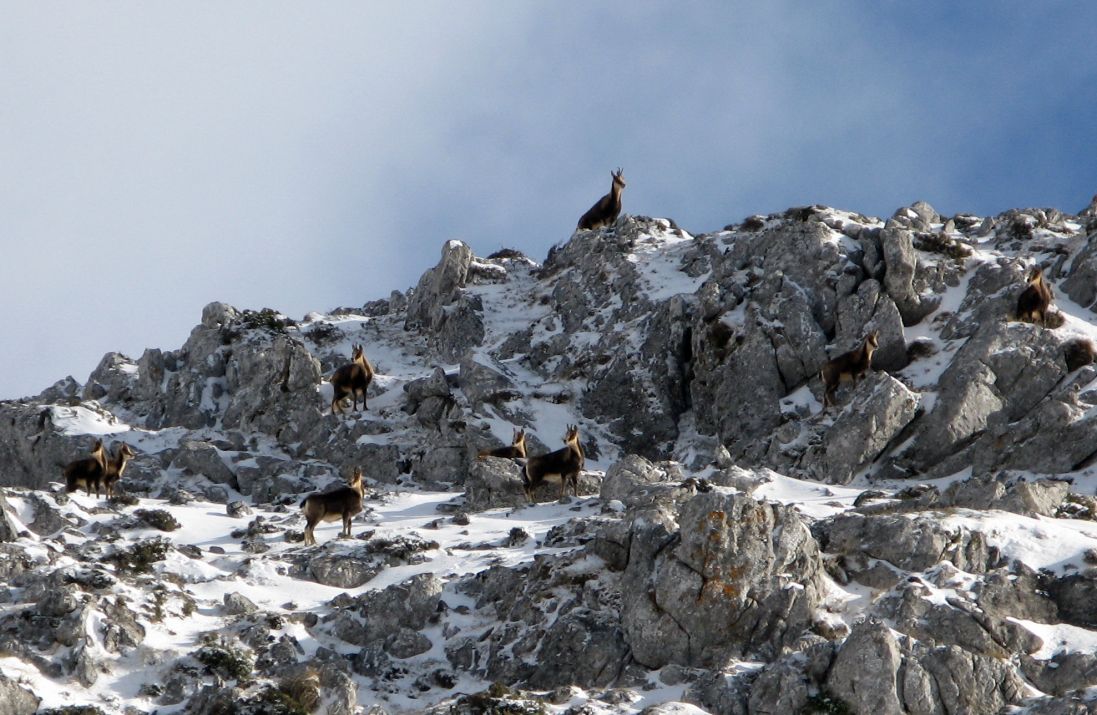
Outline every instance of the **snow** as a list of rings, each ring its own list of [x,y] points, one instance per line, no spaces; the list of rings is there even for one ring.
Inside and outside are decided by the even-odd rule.
[[[182,706],[165,708],[138,693],[142,685],[157,680],[160,664],[197,649],[203,634],[220,629],[223,594],[238,591],[266,611],[287,616],[329,612],[332,598],[385,588],[418,574],[431,572],[444,581],[443,597],[456,624],[468,629],[485,627],[477,613],[458,614],[452,609],[473,606],[472,599],[452,588],[457,579],[496,566],[528,564],[535,556],[566,551],[541,545],[550,530],[572,518],[625,510],[619,501],[603,506],[596,497],[471,514],[469,525],[455,524],[444,511],[457,494],[385,487],[352,524],[355,535],[371,529],[375,538],[419,537],[439,544],[423,553],[424,562],[389,567],[359,589],[340,589],[290,575],[287,561],[317,549],[341,554],[365,543],[338,539],[340,523],[322,523],[316,528],[317,548],[286,542],[280,534],[253,537],[268,550],[251,554],[232,533],[248,523],[228,516],[223,505],[199,500],[182,506],[144,497],[139,508],[167,510],[182,526],[169,534],[149,528],[125,529],[124,539],[165,537],[177,545],[197,546],[203,554],[196,560],[174,550],[154,569],[175,586],[165,597],[161,620],[148,615],[148,594],[129,586],[119,586],[147,631],[145,644],[124,655],[101,653],[111,667],[92,688],[56,682],[18,658],[0,658],[0,670],[27,683],[50,708],[87,700],[119,714],[126,705],[170,714]],[[572,423],[603,446],[599,459],[588,459],[588,471],[606,470],[620,455],[601,426],[580,416],[573,400],[586,386],[585,379],[547,381],[516,356],[500,360],[498,350],[512,334],[530,329],[532,348],[566,334],[532,265],[519,259],[503,265],[476,260],[474,270],[492,282],[473,282],[465,288],[484,302],[485,341],[471,356],[511,380],[518,396],[502,405],[485,405],[476,421],[505,444],[517,425],[554,450]],[[1007,559],[1059,575],[1088,571],[1087,553],[1097,552],[1097,522],[1022,516],[1006,512],[953,509],[929,513],[947,528],[977,530]],[[376,372],[370,391],[370,413],[382,419],[402,408],[406,383],[427,376],[423,360],[431,353],[422,335],[365,315],[311,313],[294,329],[303,334],[318,324],[338,327],[343,335],[313,352],[349,359],[352,344],[363,343]],[[947,288],[936,311],[917,325],[905,327],[905,339],[931,341],[937,353],[913,362],[896,376],[919,394],[926,412],[935,407],[937,382],[963,341],[942,339],[943,316],[960,312],[979,264],[999,260],[1004,251],[989,249],[990,235],[966,259],[958,284]],[[643,296],[653,302],[695,293],[710,275],[689,276],[681,267],[698,240],[663,221],[639,237],[624,257],[636,271]],[[135,428],[91,404],[50,407],[51,422],[62,435],[109,437],[148,453],[176,448],[182,439],[216,435],[178,428],[152,431]],[[752,496],[792,506],[811,522],[849,510],[870,482],[862,475],[848,485],[827,485],[770,472]],[[631,702],[610,706],[573,687],[571,701],[546,707],[555,714],[575,705],[593,713],[637,712],[659,704],[663,713],[699,714],[702,710],[679,702],[686,686],[666,684],[653,672],[647,690],[636,690]],[[26,530],[35,517],[32,502],[14,490],[7,498],[24,555],[42,565],[72,566],[77,563],[54,543]],[[463,673],[454,688],[415,697],[408,681],[384,695],[360,688],[360,704],[411,712],[456,693],[483,690],[488,684]],[[1012,619],[1044,640],[1036,658],[1048,658],[1061,651],[1097,651],[1097,630]],[[853,623],[880,593],[855,583],[844,586],[828,581],[826,609],[819,617],[834,626]],[[96,541],[99,527],[114,522],[120,513],[78,492],[60,509],[83,524],[61,537],[70,545]],[[608,322],[621,299],[613,295],[566,338],[574,349],[597,344],[606,332],[617,331],[638,347],[633,325]],[[1057,286],[1055,306],[1066,319],[1057,336],[1097,340],[1097,314],[1077,305]],[[931,602],[946,604],[951,596],[969,596],[976,577],[946,565],[931,568],[935,585],[923,581]],[[348,650],[348,646],[312,636],[297,619],[287,618],[282,633],[294,636],[309,655],[322,647]],[[780,400],[784,414],[816,414],[822,407],[806,384]],[[707,454],[688,414],[681,417],[678,455],[683,461]],[[429,651],[407,662],[411,665],[446,661],[440,625],[424,629],[433,644]],[[253,506],[256,514],[279,526],[304,527],[298,510],[279,511]],[[209,380],[200,396],[200,409],[216,413],[223,380]],[[881,221],[827,208],[826,218],[880,227]],[[1077,474],[1073,490],[1092,494],[1097,486],[1097,470]],[[389,444],[401,437],[393,432],[358,435],[357,444]],[[255,455],[277,455],[280,449],[267,437],[255,436]],[[845,251],[861,250],[850,237],[832,228],[829,239]],[[719,318],[731,327],[743,323],[747,303]],[[513,528],[521,528],[533,537],[516,546],[505,545]],[[940,489],[971,474],[971,469],[929,483]],[[325,381],[316,390],[319,404],[330,404],[332,387]],[[577,571],[600,568],[597,558],[589,557],[570,566]],[[873,482],[871,487],[894,492],[910,482]],[[124,363],[120,371],[136,378],[137,364]],[[100,614],[95,611],[86,628],[94,636]],[[25,607],[0,602],[0,615]],[[731,666],[744,671],[761,665],[743,662]],[[441,367],[453,376],[460,366],[445,363]],[[193,599],[197,610],[187,614],[186,599]]]

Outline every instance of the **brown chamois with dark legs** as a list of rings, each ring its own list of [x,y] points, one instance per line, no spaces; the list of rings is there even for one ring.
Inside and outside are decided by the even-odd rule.
[[[612,224],[620,214],[622,209],[621,193],[626,184],[622,175],[622,171],[619,167],[616,172],[611,172],[612,180],[611,191],[599,199],[579,220],[578,229],[598,229]]]
[[[114,496],[114,485],[122,478],[127,462],[135,456],[135,453],[129,445],[125,443],[121,443],[115,450],[113,455],[107,462],[103,477],[103,483],[106,496],[108,499]]]
[[[330,381],[333,388],[333,397],[331,405],[332,414],[343,413],[344,409],[342,403],[348,396],[352,398],[355,410],[357,410],[357,400],[360,393],[363,404],[363,410],[368,409],[366,401],[367,389],[373,378],[374,372],[373,367],[365,356],[361,345],[353,345],[352,362],[338,368],[334,373]]]
[[[559,477],[561,484],[561,499],[566,495],[567,486],[571,484],[574,495],[578,497],[578,477],[585,464],[585,456],[579,441],[579,430],[577,425],[569,425],[564,440],[567,445],[563,448],[538,457],[526,458],[523,473],[523,484],[528,501],[534,502],[533,489],[547,480]]]
[[[1018,320],[1034,323],[1038,322],[1046,327],[1048,313],[1053,297],[1052,291],[1044,279],[1043,270],[1036,266],[1030,274],[1026,288],[1020,295],[1017,302],[1016,316]]]
[[[525,440],[525,433],[523,428],[518,430],[513,430],[512,444],[508,446],[492,449],[481,450],[478,454],[478,459],[483,459],[487,457],[495,457],[513,459],[521,459],[526,457]]]
[[[342,520],[343,526],[340,536],[350,538],[352,517],[362,511],[364,494],[363,477],[361,468],[356,467],[347,485],[325,493],[315,493],[305,498],[300,505],[306,518],[305,545],[316,545],[314,529],[319,522],[330,522]]]
[[[873,354],[878,346],[878,331],[873,331],[866,336],[859,347],[827,362],[821,370],[820,375],[824,389],[823,410],[834,403],[834,392],[842,381],[850,381],[855,382],[865,374],[870,368]]]
[[[70,493],[82,487],[89,496],[94,488],[97,497],[99,496],[107,463],[106,453],[101,440],[96,440],[88,457],[76,460],[68,464],[63,471],[66,484],[66,492]]]

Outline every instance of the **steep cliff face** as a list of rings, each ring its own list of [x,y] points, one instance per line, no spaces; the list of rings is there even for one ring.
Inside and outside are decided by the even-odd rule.
[[[667,220],[625,216],[605,230],[578,232],[539,264],[511,251],[485,259],[455,240],[408,293],[300,321],[212,302],[180,349],[106,356],[84,385],[63,380],[36,397],[1,404],[0,587],[0,688],[31,704],[43,677],[61,679],[107,713],[179,705],[196,712],[237,701],[259,709],[284,696],[335,714],[372,702],[399,712],[480,704],[529,698],[500,691],[452,700],[491,681],[534,690],[584,689],[576,697],[605,710],[628,711],[683,698],[717,712],[793,712],[840,702],[855,712],[988,712],[1097,684],[1082,652],[1093,625],[1083,605],[1097,586],[1089,572],[1097,434],[1097,327],[1092,286],[1097,223],[1051,210],[1014,210],[996,217],[943,216],[920,202],[884,221],[817,205],[754,218],[713,234],[689,235]],[[578,500],[525,507],[520,464],[476,455],[524,428],[530,456],[556,449],[570,424],[579,425],[586,461]],[[302,547],[297,505],[305,493],[334,486],[356,466],[364,469],[371,496],[348,544],[322,538],[320,547]],[[105,501],[59,489],[62,465],[85,454],[95,439],[135,448],[118,490],[138,499]],[[364,412],[330,415],[331,375],[360,343],[376,371]],[[837,391],[836,405],[823,411],[819,370],[875,330],[880,340],[870,372]],[[1041,265],[1057,299],[1046,326],[1010,319],[1031,265]],[[156,672],[133,686],[136,661],[157,663]],[[539,501],[555,500],[559,487],[549,483],[534,492]]]

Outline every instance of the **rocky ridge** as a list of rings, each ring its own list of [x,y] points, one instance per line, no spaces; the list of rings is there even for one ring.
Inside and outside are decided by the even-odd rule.
[[[439,263],[405,294],[301,320],[211,302],[182,348],[107,355],[83,385],[68,377],[32,399],[0,403],[0,448],[5,456],[0,497],[0,685],[15,713],[80,701],[105,712],[445,712],[511,711],[794,713],[798,712],[995,713],[1012,707],[1035,713],[1097,712],[1086,690],[1097,685],[1089,597],[1096,589],[1093,406],[1097,406],[1093,269],[1097,229],[1092,218],[1043,209],[1015,210],[995,217],[941,216],[921,202],[884,221],[816,205],[753,218],[715,233],[693,236],[662,219],[623,216],[611,229],[579,232],[538,264],[517,254],[482,259],[461,241],[446,242]],[[517,464],[474,456],[524,426],[531,455],[558,448],[566,424],[579,424],[588,461],[578,501],[556,504],[556,486],[543,488],[539,506],[526,507]],[[360,465],[371,482],[369,508],[355,522],[356,539],[302,547],[301,497]],[[128,497],[106,502],[56,489],[60,467],[102,436],[138,451],[120,486]],[[368,413],[326,415],[332,389],[323,378],[348,359],[351,343],[363,343],[376,371]],[[827,359],[856,345],[868,330],[879,330],[880,347],[868,378],[839,390],[837,407],[823,413],[818,372]],[[1032,263],[1042,264],[1055,292],[1057,309],[1048,327],[1010,321],[1010,313]]]

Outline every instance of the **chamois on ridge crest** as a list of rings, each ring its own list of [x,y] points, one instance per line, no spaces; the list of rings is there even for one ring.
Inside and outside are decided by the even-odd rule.
[[[1023,321],[1047,325],[1048,312],[1053,296],[1050,286],[1045,281],[1042,268],[1034,267],[1030,274],[1026,288],[1020,295],[1017,302],[1016,318]]]
[[[106,469],[107,461],[106,455],[101,438],[95,441],[88,457],[72,461],[63,469],[66,485],[66,492],[70,493],[82,487],[89,497],[93,488],[98,498]]]
[[[316,545],[314,527],[322,521],[327,522],[342,520],[343,526],[340,536],[349,538],[351,534],[351,518],[362,511],[364,494],[363,475],[360,467],[356,467],[352,475],[348,480],[348,486],[341,487],[325,493],[314,493],[305,498],[300,504],[307,522],[305,530],[305,545]]]
[[[374,373],[373,367],[365,356],[361,345],[353,345],[352,362],[338,368],[333,374],[330,381],[333,388],[333,397],[331,405],[332,414],[343,413],[344,409],[342,403],[349,395],[352,399],[355,410],[357,410],[357,400],[360,393],[363,404],[363,410],[368,409],[366,401],[367,388],[372,380]]]
[[[850,381],[855,382],[863,376],[870,368],[873,354],[878,346],[878,331],[873,331],[864,338],[860,346],[827,362],[820,371],[820,377],[823,383],[824,391],[823,410],[834,403],[834,393],[842,381]]]
[[[102,480],[106,495],[108,499],[114,496],[114,485],[121,479],[127,463],[131,459],[135,456],[135,453],[129,445],[125,443],[121,443],[115,450],[113,456],[106,462],[105,469]]]
[[[617,218],[622,210],[621,193],[626,184],[622,174],[622,169],[618,168],[616,172],[611,172],[612,180],[611,191],[599,199],[579,220],[578,229],[596,229],[611,225]]]
[[[565,497],[568,484],[572,486],[573,493],[578,496],[578,477],[585,464],[585,456],[579,440],[579,430],[577,425],[569,425],[564,438],[565,447],[547,454],[526,459],[523,466],[523,485],[528,500],[533,503],[533,489],[546,480],[559,478],[561,483],[561,498]]]
[[[487,457],[493,457],[513,459],[526,457],[525,439],[526,437],[524,429],[513,429],[512,445],[491,449],[481,450],[478,454],[478,459],[483,459]]]

